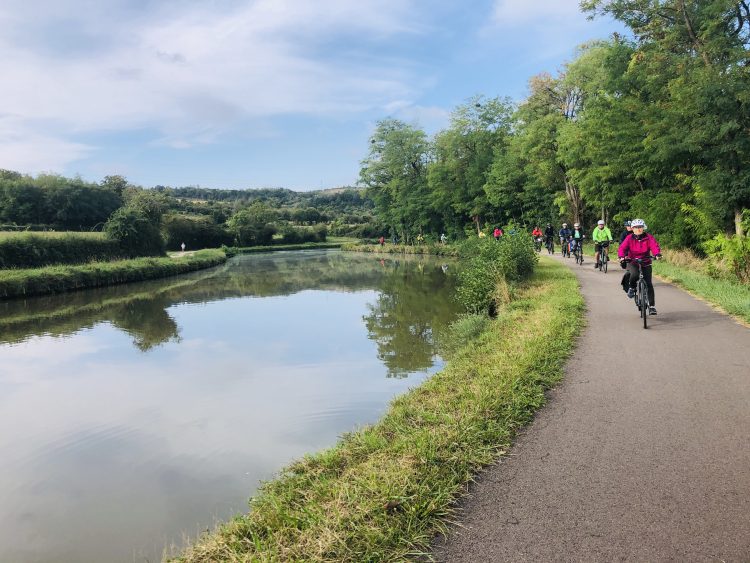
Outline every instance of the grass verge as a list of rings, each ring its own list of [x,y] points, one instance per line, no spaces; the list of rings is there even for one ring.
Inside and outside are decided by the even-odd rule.
[[[250,511],[201,538],[178,559],[187,562],[242,561],[356,561],[399,560],[423,554],[437,533],[445,531],[456,502],[480,468],[495,461],[509,446],[516,430],[528,422],[545,400],[545,390],[561,378],[563,366],[583,314],[583,304],[574,275],[563,266],[543,258],[533,278],[519,287],[514,300],[469,344],[452,356],[446,368],[423,384],[394,400],[381,422],[344,436],[336,447],[306,457],[284,469],[276,479],[263,485],[257,497],[250,500]]]
[[[225,262],[227,258],[222,250],[203,250],[183,257],[145,258],[107,262],[95,262],[74,266],[53,266],[31,269],[13,269],[0,271],[0,298],[9,298],[62,292],[167,277],[211,267]]]
[[[415,245],[386,244],[382,246],[378,244],[362,244],[350,243],[341,245],[342,250],[347,251],[392,254],[419,254],[443,256],[459,256],[459,249],[450,245],[433,244]]]
[[[671,252],[664,250],[665,260],[654,262],[654,273],[662,279],[675,284],[736,318],[745,324],[750,324],[750,286],[732,280],[712,277],[702,268],[693,265],[676,263],[670,257]]]
[[[340,242],[308,242],[310,243],[288,244],[279,244],[264,246],[242,247],[229,247],[229,254],[244,254],[270,252],[281,251],[287,251],[313,249],[330,249],[341,248],[344,243]]]

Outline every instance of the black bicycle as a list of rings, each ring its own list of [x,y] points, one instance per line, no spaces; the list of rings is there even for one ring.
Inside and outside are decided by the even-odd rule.
[[[571,254],[570,253],[569,241],[562,239],[561,240],[561,246],[562,256],[570,258]]]
[[[609,258],[608,254],[609,242],[603,242],[599,244],[599,255],[600,253],[599,262],[599,270],[607,274]]]
[[[583,240],[574,240],[573,254],[578,265],[582,265],[584,261],[583,254],[583,250],[582,248]]]
[[[639,278],[636,287],[636,292],[634,300],[638,308],[643,321],[643,328],[647,329],[650,304],[648,296],[648,286],[643,275],[644,259],[634,259],[633,261],[638,265],[639,273]],[[631,259],[627,259],[626,261],[631,261]]]
[[[545,245],[548,251],[548,254],[553,254],[554,252],[554,243],[552,237],[548,237],[546,241]]]
[[[536,252],[541,252],[542,245],[543,239],[540,237],[535,237],[534,240],[534,247]]]

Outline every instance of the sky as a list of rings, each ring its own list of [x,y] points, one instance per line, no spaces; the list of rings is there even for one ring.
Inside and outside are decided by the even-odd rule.
[[[4,0],[0,5],[0,167],[32,174],[51,172],[98,182],[106,175],[121,174],[134,184],[226,188],[284,187],[300,191],[354,185],[377,121],[390,116],[421,127],[430,135],[448,126],[451,110],[474,95],[507,96],[519,102],[526,96],[528,78],[541,72],[556,73],[582,43],[606,37],[620,28],[609,19],[588,20],[578,9],[578,0],[557,0],[547,3],[512,0]]]

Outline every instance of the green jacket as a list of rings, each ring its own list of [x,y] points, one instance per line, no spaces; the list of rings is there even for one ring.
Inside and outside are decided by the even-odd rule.
[[[595,242],[605,242],[612,241],[613,239],[611,232],[609,228],[605,226],[605,228],[600,230],[598,226],[594,228],[592,236],[592,240]]]

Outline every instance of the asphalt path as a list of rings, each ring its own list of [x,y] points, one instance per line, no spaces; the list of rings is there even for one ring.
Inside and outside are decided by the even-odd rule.
[[[750,561],[750,330],[672,285],[655,280],[657,316],[651,316],[645,331],[634,303],[626,297],[619,284],[623,272],[616,261],[606,275],[594,270],[591,259],[582,266],[557,256],[576,271],[587,306],[586,325],[566,369],[565,381],[549,394],[549,401],[528,428],[522,431],[508,456],[482,473],[462,503],[457,525],[434,545],[433,557],[442,562],[520,561]]]

